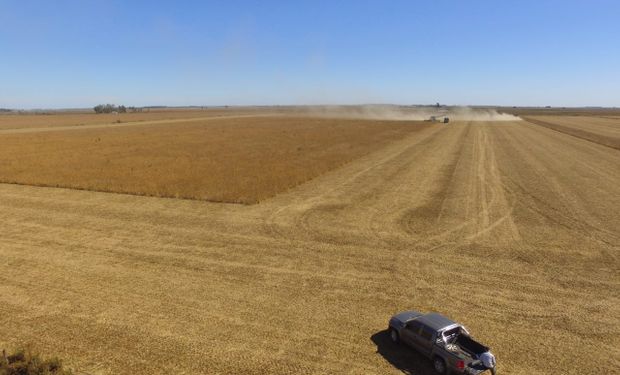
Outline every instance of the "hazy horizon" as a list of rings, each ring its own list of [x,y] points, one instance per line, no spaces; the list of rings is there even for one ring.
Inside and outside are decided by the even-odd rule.
[[[387,106],[417,108],[434,108],[437,104],[418,104],[414,103],[410,104],[372,103],[346,104],[290,104],[286,105],[276,104],[261,104],[229,105],[225,104],[219,105],[167,105],[163,104],[153,105],[134,106],[130,104],[120,103],[102,103],[97,104],[123,105],[126,107],[131,107],[147,109],[168,108],[174,109],[193,108],[202,108],[206,109],[213,108],[221,108],[228,107],[232,108],[271,107],[354,107],[381,106]],[[616,106],[536,106],[483,105],[441,104],[441,107],[458,108],[518,108],[525,109],[529,108],[536,109],[543,109],[547,108],[554,109],[616,109],[620,108]],[[94,106],[85,106],[83,107],[26,107],[18,108],[0,107],[0,109],[15,111],[85,111],[92,110]]]

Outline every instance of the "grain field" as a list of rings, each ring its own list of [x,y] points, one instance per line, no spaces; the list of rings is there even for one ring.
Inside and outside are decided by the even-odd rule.
[[[380,148],[389,142],[429,126],[423,122],[395,121],[341,120],[283,116],[278,117],[236,115],[224,117],[136,122],[125,124],[75,126],[44,128],[23,128],[0,131],[0,182],[124,193],[162,197],[194,199],[234,203],[255,203],[300,184],[369,152]]]
[[[568,134],[620,150],[620,118],[608,117],[582,116],[529,116],[524,119],[535,124]]]
[[[139,112],[97,114],[90,111],[77,111],[73,112],[61,111],[39,112],[18,112],[0,113],[0,131],[14,129],[29,129],[79,127],[87,127],[93,125],[144,122],[160,122],[168,120],[180,120],[199,119],[240,115],[273,113],[277,113],[277,110],[256,109],[249,107],[226,109],[222,108],[196,109],[192,110],[186,109],[173,110],[173,109],[146,110]]]
[[[42,351],[61,355],[69,366],[89,374],[265,374],[431,374],[430,363],[412,351],[390,344],[384,332],[390,315],[403,310],[439,311],[465,324],[474,335],[495,350],[499,374],[612,374],[620,367],[620,151],[525,121],[509,122],[456,122],[449,125],[430,125],[403,135],[307,182],[254,205],[238,205],[4,184],[0,185],[0,346],[9,347],[28,341]]]

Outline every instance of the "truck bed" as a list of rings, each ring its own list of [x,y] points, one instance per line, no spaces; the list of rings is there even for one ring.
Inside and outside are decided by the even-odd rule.
[[[460,349],[467,353],[470,356],[475,358],[479,355],[488,351],[489,351],[489,348],[474,340],[470,337],[465,335],[459,335],[453,344],[457,345]]]

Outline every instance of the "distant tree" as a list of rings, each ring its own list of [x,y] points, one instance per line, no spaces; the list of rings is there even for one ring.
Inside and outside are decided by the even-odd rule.
[[[118,106],[111,104],[102,104],[98,105],[93,108],[95,112],[99,114],[102,113],[111,113],[115,112],[119,113],[123,113],[127,112],[127,108],[126,107],[122,105]]]

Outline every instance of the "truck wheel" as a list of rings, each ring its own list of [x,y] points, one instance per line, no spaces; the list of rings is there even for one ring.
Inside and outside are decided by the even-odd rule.
[[[394,329],[392,329],[394,328],[390,329],[390,337],[392,342],[398,344],[399,342],[399,336],[398,332]]]
[[[433,366],[437,374],[445,375],[446,373],[446,365],[443,359],[439,357],[435,357],[433,360]]]

